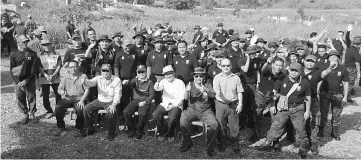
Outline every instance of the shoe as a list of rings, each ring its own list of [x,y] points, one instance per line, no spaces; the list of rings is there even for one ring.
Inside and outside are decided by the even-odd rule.
[[[129,138],[133,138],[136,134],[136,132],[134,131],[130,131],[127,136]]]
[[[138,140],[142,138],[143,134],[139,132],[137,132],[136,136],[136,140],[137,138]]]
[[[346,100],[348,101],[347,102],[351,103],[355,102],[350,98]]]
[[[336,141],[340,141],[341,140],[340,136],[332,135],[330,136],[336,140]]]
[[[272,145],[271,147],[272,142],[273,141],[269,140],[266,139],[264,143],[260,146],[257,147],[257,150],[262,151],[271,151],[272,149]]]
[[[355,95],[355,90],[352,88],[350,92],[350,95]]]
[[[185,152],[191,148],[193,144],[191,143],[193,142],[187,142],[183,141],[180,148],[180,152]]]
[[[307,157],[307,150],[303,148],[299,148],[299,152],[298,152],[300,156],[302,159],[306,159]]]
[[[318,149],[318,145],[316,144],[312,144],[311,148],[310,146],[310,151],[311,151],[313,155],[318,155],[319,153]]]
[[[273,140],[273,148],[275,152],[281,152],[281,146],[279,142],[279,140],[275,140],[274,142]]]
[[[20,121],[18,122],[21,124],[27,124],[29,121],[29,114],[24,114],[24,118]]]
[[[209,157],[213,157],[215,154],[214,148],[212,147],[207,148],[207,152],[206,150],[207,153],[208,158]]]
[[[53,136],[59,136],[67,134],[66,133],[66,129],[64,128],[58,128],[53,134]],[[64,134],[64,132],[65,132],[65,133]]]
[[[46,113],[45,116],[46,119],[50,119],[53,115],[53,113]]]
[[[220,142],[219,148],[219,152],[224,152],[225,151],[227,147],[225,143],[224,142]]]
[[[317,137],[320,138],[320,137],[324,137],[324,127],[319,127],[319,132],[317,133]]]
[[[333,127],[332,129],[331,138],[332,136],[335,140],[340,141],[341,140],[339,132],[339,127]]]
[[[94,130],[82,129],[80,132],[80,137],[85,137],[93,134],[96,132]]]
[[[106,138],[108,141],[113,141],[115,137],[115,134],[108,134]]]
[[[258,141],[259,139],[259,137],[257,133],[254,133],[249,140],[249,142],[254,143]]]

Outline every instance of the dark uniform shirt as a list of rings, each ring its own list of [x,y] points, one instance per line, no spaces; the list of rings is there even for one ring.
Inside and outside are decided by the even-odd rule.
[[[260,59],[264,62],[268,61],[267,60],[271,55],[270,51],[264,48],[263,49],[263,50],[261,54],[259,56]]]
[[[136,74],[136,68],[139,64],[138,56],[133,49],[130,53],[125,53],[124,50],[121,50],[121,51],[117,53],[114,64],[114,68],[118,68],[119,70],[119,75],[121,80],[127,79],[128,80],[133,78]]]
[[[311,92],[310,85],[308,81],[308,80],[303,78],[294,92],[289,96],[288,100],[288,104],[296,104],[303,103],[306,96],[311,96]],[[279,93],[284,96],[286,96],[294,84],[294,82],[291,81],[288,75],[284,77],[286,78],[277,80],[274,86],[274,89]],[[301,81],[300,80],[300,79],[295,82],[295,83]]]
[[[314,70],[312,71],[307,74],[306,74],[303,76],[304,78],[309,80],[310,87],[311,91],[311,98],[317,98],[317,87],[318,83],[322,80],[321,75],[321,71],[319,70]]]
[[[257,80],[257,72],[261,66],[260,67],[261,60],[258,58],[251,59],[249,65],[248,71],[246,73],[240,68],[245,65],[247,60],[247,57],[246,57],[239,60],[238,65],[240,69],[241,73],[240,78],[242,82],[242,83],[251,84],[256,84]]]
[[[324,79],[321,86],[321,91],[325,91],[326,92],[330,91],[337,92],[341,92],[342,90],[343,83],[341,82],[348,82],[349,80],[349,76],[347,71],[345,67],[340,65],[339,65],[335,68],[337,69],[332,70],[332,72],[328,74],[326,78],[324,78]]]
[[[72,61],[76,58],[74,57],[78,57],[82,59],[82,61],[79,69],[81,70],[79,71],[87,75],[90,75],[90,69],[91,71],[90,65],[92,61],[91,58],[85,58],[84,55],[86,51],[87,50],[81,49],[70,49],[67,51],[66,52],[64,56],[63,63],[64,64]]]
[[[316,52],[315,56],[317,57],[316,67],[321,71],[322,71],[328,68],[330,64],[328,60],[328,58],[326,54],[324,57],[319,56]]]
[[[23,26],[17,26],[14,31],[17,36],[17,37],[21,35],[26,35],[27,33],[27,29]]]
[[[298,56],[297,60],[298,64],[299,62],[303,67],[305,58],[307,55],[306,54],[302,56]]]
[[[229,35],[227,31],[226,30],[222,30],[220,33],[218,29],[217,31],[214,32],[212,38],[213,40],[214,38],[216,42],[222,44],[226,42],[229,37]]]
[[[172,60],[171,56],[167,50],[165,51],[158,52],[154,50],[148,54],[146,65],[147,67],[151,67],[151,73],[157,75],[162,75],[163,68],[168,65],[172,65]]]
[[[360,58],[359,49],[353,46],[351,46],[347,48],[345,58],[345,66],[348,68],[356,68],[356,66],[355,62],[360,62]]]
[[[195,44],[199,42],[199,40],[203,35],[204,34],[200,31],[198,32],[196,32],[193,37],[192,44]]]
[[[37,53],[27,48],[23,51],[16,51],[11,53],[10,56],[10,70],[11,70],[15,67],[22,65],[22,66],[19,77],[15,77],[20,81],[26,80],[24,79],[33,80],[34,76],[34,75],[38,73],[38,69],[41,65],[41,63],[38,57],[37,58]]]
[[[154,85],[152,81],[148,79],[146,81],[142,81],[137,78],[134,78],[134,79],[130,81],[129,85],[132,89],[133,91],[133,99],[135,100],[139,100],[144,101],[147,103],[145,104],[150,104],[153,99],[155,94]]]
[[[149,51],[145,50],[145,46],[137,47],[135,44],[134,47],[131,48],[136,51],[137,54],[139,59],[139,63],[142,65],[146,65],[147,61],[147,59]]]
[[[210,84],[213,84],[213,80],[216,75],[222,72],[222,71],[217,65],[217,63],[213,63],[209,68],[207,72],[207,78],[209,83],[210,81]]]
[[[236,51],[232,48],[234,47],[231,47],[225,50],[225,54],[226,58],[230,59],[232,67],[232,73],[236,73],[240,72],[240,66],[238,66],[238,61],[242,58],[244,57],[241,49],[240,48]]]
[[[101,50],[100,48],[94,49],[91,50],[92,58],[92,62],[93,68],[92,66],[93,71],[93,75],[98,72],[100,72],[100,69],[103,64],[110,64],[111,66],[113,76],[114,74],[114,65],[113,67],[115,60],[115,56],[116,56],[114,51],[113,51],[111,47],[110,47],[105,51]]]
[[[197,66],[197,62],[196,58],[188,53],[187,52],[185,57],[181,57],[181,55],[176,55],[173,60],[173,62],[175,73],[176,78],[180,79],[181,80],[186,84],[190,81],[193,80],[193,75],[191,74]]]
[[[214,101],[215,93],[211,84],[209,83],[204,84],[204,86],[206,89],[205,93],[206,92],[208,96],[207,98],[203,98],[203,92],[202,92],[195,86],[194,82],[192,82],[189,84],[191,87],[189,99],[189,107],[190,107],[196,110],[205,110],[210,109],[211,104],[213,99]]]
[[[280,72],[280,73],[276,75],[272,73],[272,69],[270,65],[269,67],[262,72],[261,73],[259,87],[259,91],[266,95],[267,94],[272,93],[274,86],[275,82],[279,79],[283,79],[286,74],[284,72]]]

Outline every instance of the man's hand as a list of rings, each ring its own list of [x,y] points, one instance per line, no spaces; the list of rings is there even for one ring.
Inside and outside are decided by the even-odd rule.
[[[22,89],[25,87],[26,83],[26,82],[25,80],[22,81],[18,83],[19,88],[23,88]]]
[[[94,42],[90,44],[88,48],[92,49],[93,48],[96,46],[96,42]]]
[[[65,96],[66,93],[65,90],[61,89],[58,89],[58,93],[63,96]]]
[[[139,104],[139,107],[143,107],[144,106],[146,102],[144,101],[140,102],[139,102],[138,106]]]
[[[270,113],[272,114],[276,114],[277,111],[275,106],[271,106],[273,107],[270,107]]]
[[[110,105],[107,109],[109,110],[109,113],[114,114],[116,110],[116,105],[112,105],[114,104]]]
[[[243,107],[242,104],[238,104],[236,110],[238,114],[242,111]]]
[[[331,69],[335,69],[333,68],[337,65],[337,61],[330,61],[330,65]]]
[[[323,30],[322,30],[320,34],[323,35],[329,30],[325,29]]]
[[[268,63],[271,64],[273,60],[273,57],[269,57],[267,60]]]
[[[353,29],[352,23],[351,25],[350,23],[347,27],[347,31],[352,31]]]
[[[125,85],[130,81],[126,79],[127,80],[123,80],[122,83],[124,85]]]
[[[83,109],[85,105],[84,101],[79,101],[76,105],[77,108],[79,109]]]
[[[224,47],[228,44],[226,43],[224,43],[220,46]]]
[[[304,119],[307,120],[310,116],[310,111],[305,111],[304,115]]]
[[[347,97],[346,96],[342,98],[342,103],[347,103]]]
[[[177,107],[175,105],[171,104],[170,105],[169,103],[168,108],[172,108]]]
[[[191,90],[191,86],[188,84],[186,87],[186,91],[189,92]]]

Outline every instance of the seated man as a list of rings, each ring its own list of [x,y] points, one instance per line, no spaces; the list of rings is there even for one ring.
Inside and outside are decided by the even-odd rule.
[[[181,131],[184,137],[180,151],[184,152],[191,148],[192,144],[190,133],[190,123],[193,121],[198,119],[206,123],[208,130],[208,137],[207,148],[206,148],[208,156],[214,156],[214,142],[217,135],[217,131],[218,123],[216,119],[214,114],[211,109],[211,102],[215,96],[211,83],[202,84],[205,82],[205,76],[206,74],[203,68],[197,67],[193,73],[194,77],[194,81],[189,83],[186,88],[186,92],[185,99],[187,99],[189,103],[189,107],[183,111],[181,116],[180,123]]]
[[[158,79],[153,88],[157,91],[163,91],[162,102],[157,107],[153,113],[153,118],[155,122],[159,132],[159,140],[162,140],[164,136],[164,138],[168,138],[173,136],[174,130],[178,121],[179,121],[181,114],[185,92],[185,86],[183,82],[179,79],[175,78],[173,69],[170,65],[164,67],[162,73],[165,77],[165,79]],[[168,130],[163,129],[162,120],[163,116],[167,114],[169,118],[168,121]]]
[[[55,109],[55,114],[57,122],[57,126],[59,130],[53,135],[57,136],[65,134],[65,124],[64,119],[65,113],[67,108],[75,107],[75,112],[77,116],[75,127],[80,130],[84,128],[83,109],[87,97],[89,93],[89,89],[85,87],[82,83],[83,79],[87,79],[87,76],[79,71],[78,62],[76,61],[71,61],[68,65],[69,70],[69,74],[65,75],[61,80],[59,85],[58,92],[63,98],[56,104]]]
[[[151,102],[154,98],[155,93],[154,89],[154,85],[152,81],[149,79],[147,79],[146,70],[147,70],[145,66],[140,64],[137,68],[137,77],[132,80],[129,84],[130,87],[133,91],[133,101],[129,103],[123,112],[125,119],[125,124],[127,125],[128,129],[128,137],[130,138],[134,137],[136,133],[136,140],[137,139],[141,139],[143,134],[142,131],[146,122],[148,119],[148,113],[150,109],[151,105]],[[136,132],[135,131],[135,124],[133,124],[132,115],[137,111],[138,111],[139,121],[138,120],[138,125],[136,127]]]
[[[94,111],[105,109],[107,112],[107,123],[108,133],[107,140],[112,141],[115,137],[117,115],[117,109],[116,107],[120,102],[122,86],[120,78],[116,77],[111,74],[112,73],[110,64],[102,64],[101,69],[101,75],[95,77],[89,80],[84,78],[83,83],[85,87],[92,87],[97,86],[98,91],[98,95],[97,99],[90,103],[86,105],[83,111],[85,122],[85,127],[87,128],[82,131],[81,136],[84,137],[88,135],[94,134],[95,131],[93,121],[94,117],[92,113]]]

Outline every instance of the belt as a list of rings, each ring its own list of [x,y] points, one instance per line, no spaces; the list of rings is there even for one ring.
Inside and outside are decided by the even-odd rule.
[[[233,105],[238,104],[238,100],[237,100],[230,102],[227,103],[222,101],[216,100],[219,102],[226,105]]]
[[[290,108],[294,108],[299,105],[302,104],[303,104],[303,102],[301,103],[289,103],[288,106]]]
[[[340,91],[329,91],[328,93],[332,95],[340,94],[344,94]]]

